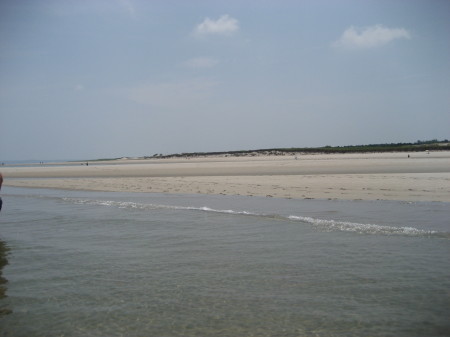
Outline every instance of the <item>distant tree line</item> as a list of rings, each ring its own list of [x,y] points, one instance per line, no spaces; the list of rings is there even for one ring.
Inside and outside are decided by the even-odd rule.
[[[436,140],[438,139],[432,139],[434,140],[429,140],[421,141],[423,140],[418,140],[415,144],[421,145],[426,144],[430,144],[443,143],[447,143],[449,142],[448,139],[446,139],[442,141]]]
[[[422,141],[421,139],[414,143],[397,143],[377,144],[359,145],[333,146],[327,145],[327,146],[311,148],[308,147],[304,148],[300,147],[286,148],[275,148],[252,150],[224,151],[214,152],[198,152],[175,154],[166,155],[160,154],[156,154],[151,157],[144,157],[147,158],[165,158],[188,157],[213,156],[217,156],[221,155],[228,156],[271,155],[286,155],[300,153],[353,153],[376,152],[408,152],[431,151],[449,151],[450,147],[448,139],[440,141],[436,139]]]

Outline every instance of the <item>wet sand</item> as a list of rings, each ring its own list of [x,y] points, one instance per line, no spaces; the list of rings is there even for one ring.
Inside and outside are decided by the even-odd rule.
[[[46,165],[34,167],[1,167],[6,186],[105,191],[170,193],[243,195],[285,198],[305,198],[367,200],[440,201],[450,202],[450,152],[410,153],[410,159],[407,153],[347,154],[328,154],[251,157],[231,157],[217,156],[194,158],[131,160],[122,160],[102,162],[90,162],[88,166],[78,163],[67,163],[63,165]]]

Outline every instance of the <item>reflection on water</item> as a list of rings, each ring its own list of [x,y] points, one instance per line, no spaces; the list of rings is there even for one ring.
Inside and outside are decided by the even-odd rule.
[[[7,256],[9,249],[6,244],[6,243],[1,240],[0,241],[0,317],[12,313],[12,310],[11,310],[4,305],[3,300],[3,299],[7,297],[6,292],[7,288],[6,285],[8,281],[4,278],[2,274],[4,266],[8,264]]]

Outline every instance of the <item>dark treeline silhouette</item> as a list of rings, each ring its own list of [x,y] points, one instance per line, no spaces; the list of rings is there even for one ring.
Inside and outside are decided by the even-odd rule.
[[[260,155],[284,155],[302,153],[356,153],[379,152],[409,152],[432,151],[446,151],[450,150],[450,146],[447,139],[441,141],[434,139],[435,140],[423,141],[419,140],[414,143],[395,143],[379,144],[359,145],[337,146],[329,146],[310,148],[275,148],[252,150],[226,151],[212,152],[198,152],[175,154],[166,155],[160,154],[156,154],[151,157],[144,157],[147,158],[166,158],[187,157],[210,156],[218,155],[233,156]]]

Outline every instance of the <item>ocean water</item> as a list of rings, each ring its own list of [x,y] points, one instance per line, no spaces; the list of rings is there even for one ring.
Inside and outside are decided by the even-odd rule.
[[[338,336],[450,336],[450,203],[415,203],[376,201],[294,200],[255,197],[108,193],[42,190],[4,187],[2,191],[3,209],[0,214],[0,254],[9,264],[1,264],[0,295],[0,336]]]

